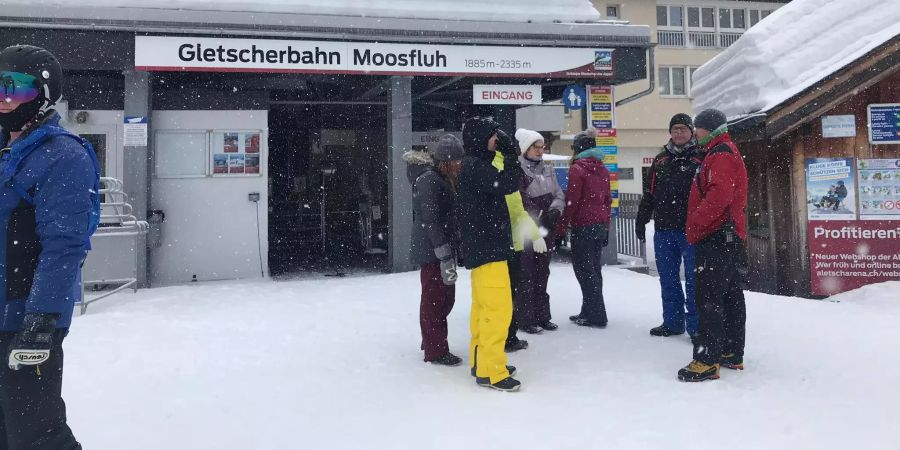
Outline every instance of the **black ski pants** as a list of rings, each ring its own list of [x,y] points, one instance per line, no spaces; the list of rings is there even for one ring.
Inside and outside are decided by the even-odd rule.
[[[695,262],[696,304],[699,318],[698,336],[694,341],[694,359],[710,365],[720,363],[722,356],[731,353],[743,356],[745,343],[746,309],[743,291],[746,273],[746,252],[743,241],[732,232],[720,230],[697,244]]]
[[[603,326],[607,325],[607,313],[603,293],[602,262],[602,254],[604,243],[608,237],[608,228],[604,225],[599,224],[580,227],[574,227],[571,234],[571,242],[573,266],[574,271],[581,288],[583,301],[580,316],[595,325]]]
[[[66,421],[65,405],[61,395],[63,368],[63,355],[62,342],[68,331],[60,329],[54,333],[50,360],[39,366],[25,366],[16,371],[8,367],[8,349],[15,334],[10,332],[0,332],[0,354],[3,358],[0,362],[0,450],[80,450],[81,446],[76,440]]]

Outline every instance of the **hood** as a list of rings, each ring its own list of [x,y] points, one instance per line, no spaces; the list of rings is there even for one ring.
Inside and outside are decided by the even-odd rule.
[[[465,122],[463,129],[463,144],[466,155],[479,156],[487,155],[492,158],[493,156],[488,151],[488,141],[490,138],[500,126],[498,123],[488,118],[474,117]]]
[[[405,152],[402,156],[403,161],[407,163],[407,177],[410,183],[414,183],[417,178],[423,173],[434,168],[434,163],[431,154],[426,152],[413,150]]]
[[[602,167],[605,167],[603,161],[596,158],[598,156],[593,154],[577,159],[573,164],[578,166],[583,169],[593,173],[600,171]]]

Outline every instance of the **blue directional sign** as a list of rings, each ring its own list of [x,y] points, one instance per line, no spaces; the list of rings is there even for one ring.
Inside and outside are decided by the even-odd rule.
[[[587,102],[586,90],[584,86],[578,85],[568,85],[563,92],[562,100],[564,105],[571,110],[578,110],[584,107]]]

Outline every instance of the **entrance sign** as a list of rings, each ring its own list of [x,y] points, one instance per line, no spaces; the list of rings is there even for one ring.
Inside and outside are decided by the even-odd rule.
[[[534,105],[542,103],[542,89],[540,85],[473,85],[473,104],[490,105]]]
[[[831,295],[857,288],[869,284],[892,280],[900,280],[900,222],[892,221],[822,221],[809,223],[808,234],[810,257],[811,292],[815,295]]]
[[[891,104],[870,104],[867,109],[869,125],[869,142],[872,144],[900,144],[900,103],[895,103]]]
[[[857,218],[856,211],[856,201],[854,175],[854,160],[850,158],[814,158],[806,160],[807,198],[808,220],[853,220]]]
[[[822,136],[825,138],[850,137],[856,137],[856,123],[854,115],[835,115],[833,116],[822,116],[821,120],[822,126]]]
[[[135,69],[145,71],[284,72],[307,73],[331,73],[399,75],[466,76],[472,75],[491,76],[601,78],[613,76],[615,63],[613,50],[588,47],[530,47],[508,46],[441,45],[359,42],[218,38],[207,38],[187,36],[135,36]]]
[[[859,211],[861,220],[900,220],[900,159],[860,159],[858,163],[859,183]]]

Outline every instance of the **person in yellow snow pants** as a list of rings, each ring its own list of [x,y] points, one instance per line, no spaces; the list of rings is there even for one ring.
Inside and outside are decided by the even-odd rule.
[[[474,355],[470,364],[476,369],[476,377],[483,379],[488,378],[493,385],[511,376],[507,368],[507,358],[504,348],[513,309],[511,287],[506,260],[484,264],[471,272],[472,283],[471,334],[470,355]]]

